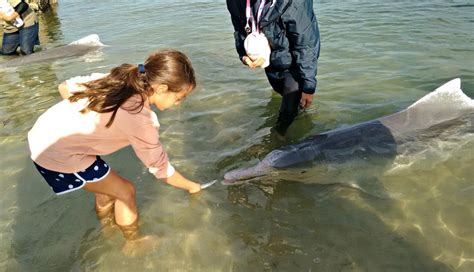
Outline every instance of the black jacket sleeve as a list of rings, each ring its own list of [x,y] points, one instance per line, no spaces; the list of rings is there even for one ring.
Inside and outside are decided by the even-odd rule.
[[[232,24],[234,28],[234,32],[235,46],[240,59],[241,61],[244,55],[246,57],[246,52],[244,46],[244,41],[247,35],[245,28],[246,20],[244,16],[245,8],[245,1],[226,0],[228,10],[231,16]]]
[[[26,2],[22,1],[19,4],[14,7],[14,10],[20,15],[21,15],[26,11],[28,10],[29,6]]]
[[[306,0],[302,1],[293,1],[292,7],[286,12],[292,16],[285,16],[286,34],[290,44],[290,51],[292,55],[293,61],[296,65],[296,70],[299,75],[301,81],[299,85],[301,90],[305,93],[311,94],[315,93],[317,81],[316,79],[317,69],[317,62],[319,57],[320,47],[320,39],[318,25],[313,10],[313,0]]]

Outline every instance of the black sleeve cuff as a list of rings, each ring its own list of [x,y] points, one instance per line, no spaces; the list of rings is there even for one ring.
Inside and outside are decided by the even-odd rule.
[[[18,5],[14,7],[14,9],[17,13],[21,15],[26,11],[28,10],[29,6],[28,4],[23,1],[21,1]]]

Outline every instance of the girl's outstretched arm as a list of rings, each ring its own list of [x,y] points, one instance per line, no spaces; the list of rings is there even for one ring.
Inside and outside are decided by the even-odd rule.
[[[169,177],[164,179],[165,182],[175,187],[187,190],[191,194],[199,192],[201,189],[201,185],[195,182],[189,180],[182,176],[176,169],[173,175]]]

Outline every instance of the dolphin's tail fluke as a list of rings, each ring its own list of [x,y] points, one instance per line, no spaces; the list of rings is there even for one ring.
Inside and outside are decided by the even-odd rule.
[[[246,168],[241,168],[233,170],[228,172],[224,175],[224,179],[225,179],[223,183],[225,185],[229,185],[238,184],[246,180],[257,177],[264,176],[270,173],[270,172],[273,168],[267,164],[266,164],[264,160],[256,165]]]
[[[96,34],[92,34],[85,37],[70,43],[70,45],[80,45],[97,46],[106,46],[102,43],[101,42],[99,36]]]

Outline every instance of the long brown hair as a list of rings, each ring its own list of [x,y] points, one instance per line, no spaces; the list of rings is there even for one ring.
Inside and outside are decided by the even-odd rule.
[[[194,70],[188,57],[184,54],[178,51],[170,49],[166,49],[157,51],[150,55],[144,63],[145,73],[139,73],[138,65],[128,64],[123,64],[117,67],[113,68],[107,76],[99,79],[82,84],[87,89],[73,94],[69,97],[69,101],[74,102],[84,98],[88,98],[88,105],[80,112],[84,113],[90,111],[101,113],[113,112],[106,126],[107,128],[111,126],[118,110],[128,99],[137,94],[141,97],[141,101],[135,107],[124,109],[131,112],[140,112],[143,108],[146,99],[155,93],[150,84],[162,84],[168,86],[168,91],[175,92],[179,92],[184,91],[188,92],[194,89],[196,85]]]

